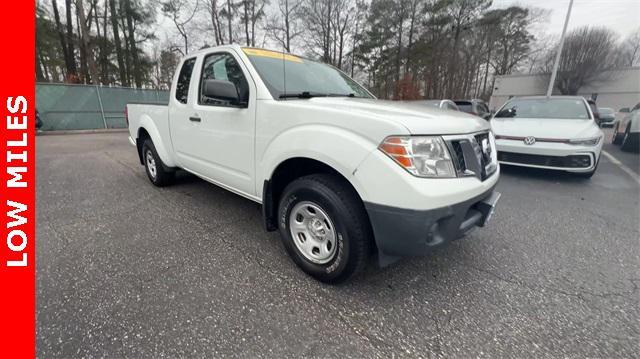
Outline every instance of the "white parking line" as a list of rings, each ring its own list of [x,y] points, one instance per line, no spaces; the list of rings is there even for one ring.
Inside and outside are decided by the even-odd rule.
[[[636,182],[640,185],[640,176],[639,176],[632,170],[627,166],[617,159],[612,155],[606,151],[602,150],[602,154],[604,154],[610,161],[621,169],[625,172]]]

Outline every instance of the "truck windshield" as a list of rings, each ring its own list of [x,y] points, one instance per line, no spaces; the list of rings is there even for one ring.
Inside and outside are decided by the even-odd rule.
[[[539,99],[515,99],[510,101],[497,113],[495,117],[528,118],[545,119],[543,118],[556,119],[589,119],[590,117],[584,101],[580,99],[566,98],[543,98]]]
[[[290,98],[308,98],[322,96],[338,96],[368,98],[373,98],[362,86],[334,67],[318,62],[296,56],[273,51],[250,48],[242,48],[263,80],[272,95],[275,99]]]

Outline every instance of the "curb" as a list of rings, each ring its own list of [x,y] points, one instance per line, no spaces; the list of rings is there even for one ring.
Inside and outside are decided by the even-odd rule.
[[[88,134],[111,133],[117,133],[128,132],[128,129],[124,128],[120,129],[98,129],[76,130],[63,130],[41,131],[36,131],[36,135],[40,136],[57,135],[80,134]]]

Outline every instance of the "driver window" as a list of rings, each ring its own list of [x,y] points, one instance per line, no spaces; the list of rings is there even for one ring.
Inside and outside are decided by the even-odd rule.
[[[248,103],[249,97],[249,88],[248,83],[236,59],[230,53],[217,53],[206,56],[204,60],[203,65],[200,83],[199,104],[203,105],[222,106],[230,106],[229,101],[208,97],[203,94],[204,84],[205,80],[212,79],[232,82],[235,86],[237,92],[241,103]]]

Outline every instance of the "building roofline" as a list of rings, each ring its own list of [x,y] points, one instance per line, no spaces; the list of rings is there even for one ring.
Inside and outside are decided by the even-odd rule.
[[[553,95],[549,96],[543,95],[527,95],[523,96],[515,96],[509,100],[516,99],[523,99],[527,100],[532,99],[545,99],[549,98],[554,99],[584,99],[586,100],[584,96],[576,95]]]
[[[548,76],[551,74],[549,73],[532,73],[524,74],[526,73],[521,73],[519,74],[498,75],[497,74],[496,79],[503,78],[507,78],[528,77],[535,77]],[[617,69],[605,70],[608,71],[615,72],[633,70],[639,70],[640,72],[640,66],[627,66],[629,67],[615,68]]]

